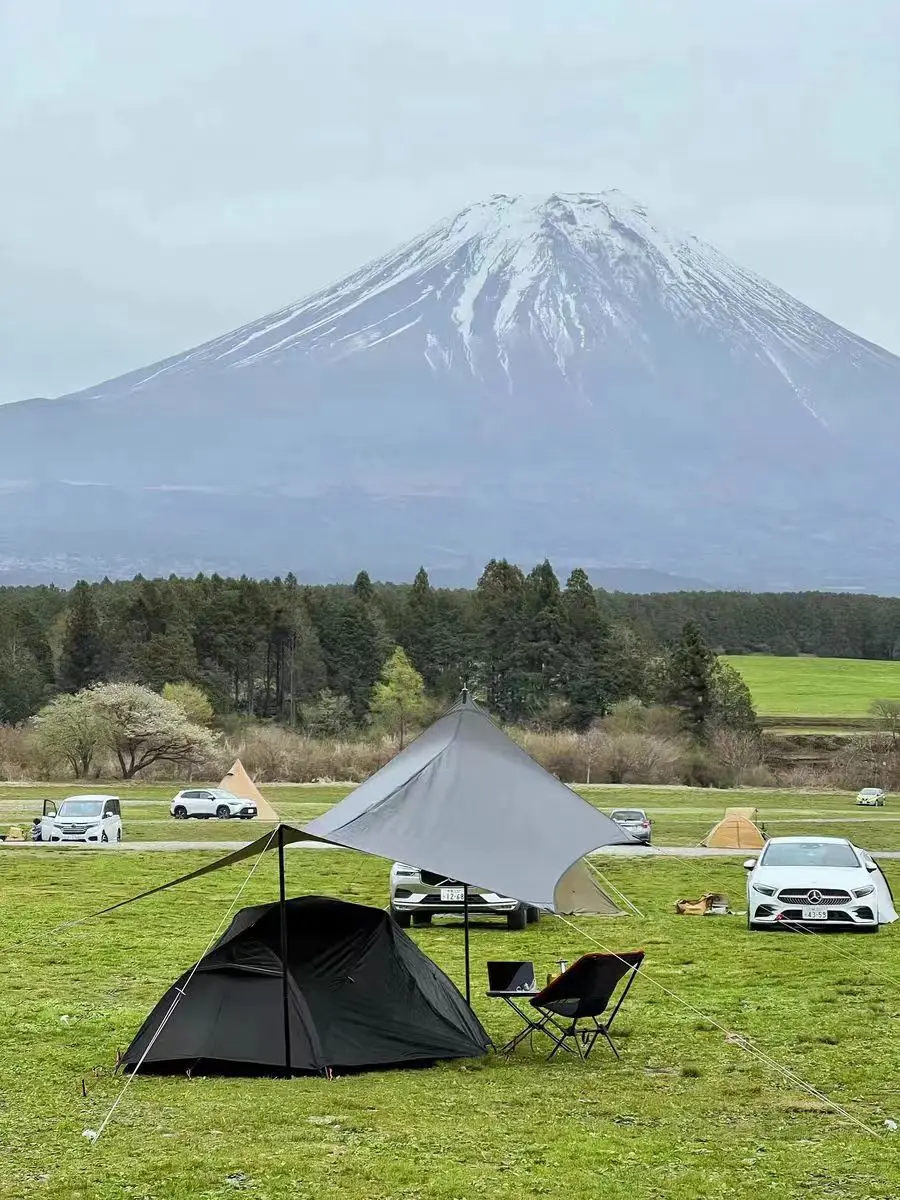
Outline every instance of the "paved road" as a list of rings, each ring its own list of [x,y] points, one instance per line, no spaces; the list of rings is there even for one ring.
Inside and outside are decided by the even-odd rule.
[[[76,843],[35,844],[30,842],[20,843],[0,843],[0,853],[3,849],[32,850],[39,852],[78,851],[103,852],[107,853],[205,851],[223,856],[251,843],[232,841],[135,841],[92,846]],[[687,859],[729,857],[742,859],[754,856],[754,852],[696,846],[680,846],[674,847],[608,846],[594,854],[622,857],[671,857]],[[286,849],[290,851],[320,851],[345,849],[316,842],[291,843]],[[900,859],[900,851],[871,851],[872,857],[889,860]]]

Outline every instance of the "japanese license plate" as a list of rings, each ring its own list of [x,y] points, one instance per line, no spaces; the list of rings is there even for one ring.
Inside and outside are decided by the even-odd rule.
[[[803,907],[801,911],[803,920],[816,921],[826,921],[828,918],[828,908]]]
[[[464,887],[442,887],[440,890],[441,901],[447,903],[464,903]]]

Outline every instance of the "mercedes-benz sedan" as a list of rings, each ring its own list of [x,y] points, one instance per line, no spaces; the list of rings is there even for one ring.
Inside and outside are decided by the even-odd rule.
[[[748,925],[751,931],[777,927],[803,930],[833,928],[877,932],[879,925],[879,904],[873,874],[879,870],[875,862],[845,839],[808,836],[771,838],[766,844],[758,858],[746,860]]]

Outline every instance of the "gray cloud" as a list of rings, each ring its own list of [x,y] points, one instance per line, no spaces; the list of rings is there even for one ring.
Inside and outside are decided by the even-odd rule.
[[[900,23],[896,0],[758,0],[740,5],[694,0],[459,0],[452,6],[423,5],[420,0],[339,0],[316,6],[283,0],[130,0],[0,0],[0,396],[0,401],[73,390],[188,346],[301,295],[473,199],[494,191],[587,190],[618,186],[865,336],[900,352],[900,221],[900,99],[895,50]]]

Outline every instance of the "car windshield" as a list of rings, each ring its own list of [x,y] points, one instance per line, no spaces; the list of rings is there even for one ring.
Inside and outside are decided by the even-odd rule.
[[[644,813],[639,810],[616,810],[612,815],[612,819],[618,822],[639,822],[645,819]]]
[[[862,790],[861,795],[868,797],[877,796],[881,794],[880,789],[874,788],[867,788]]]
[[[847,843],[812,842],[768,843],[760,864],[766,867],[816,867],[839,868],[858,868],[860,864],[853,849]]]
[[[99,816],[102,811],[104,802],[99,800],[67,800],[62,802],[58,811],[58,816],[69,818],[79,818]]]

